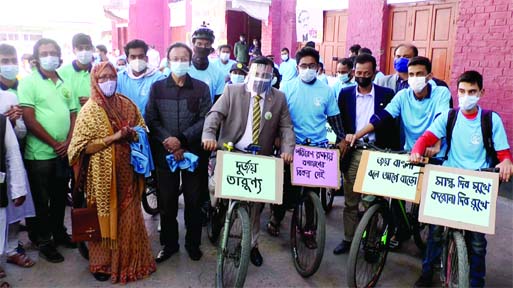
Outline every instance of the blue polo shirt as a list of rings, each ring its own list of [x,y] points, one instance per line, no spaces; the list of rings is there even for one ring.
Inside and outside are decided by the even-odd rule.
[[[295,78],[298,74],[297,73],[297,67],[296,69],[297,64],[295,60],[293,59],[289,59],[286,61],[281,62],[280,66],[279,67],[279,72],[282,77],[281,83],[283,86],[284,82],[286,82],[290,81]]]
[[[224,91],[225,80],[223,75],[225,74],[213,65],[209,64],[206,70],[199,70],[194,67],[194,65],[191,65],[188,73],[191,77],[201,81],[208,85],[210,89],[210,93],[212,102],[213,103],[216,95],[222,95]]]
[[[413,147],[416,141],[428,128],[433,122],[436,117],[449,109],[449,103],[451,96],[449,90],[445,87],[428,84],[429,94],[423,100],[417,100],[412,89],[410,88],[399,91],[385,109],[393,118],[401,117],[402,126],[404,130],[405,138],[405,142],[404,149],[410,151]],[[372,125],[375,120],[371,119]]]
[[[216,59],[209,63],[211,64],[219,70],[222,71],[224,77],[229,76],[230,74],[230,70],[233,64],[236,64],[237,62],[231,59],[228,60],[227,64],[223,64],[221,60],[220,58]]]
[[[337,79],[337,80],[333,86],[331,87],[336,98],[337,102],[338,102],[338,98],[341,90],[344,88],[351,86],[355,86],[357,84],[354,82],[354,78],[347,82],[343,82]]]
[[[486,151],[482,137],[481,124],[481,115],[482,111],[480,107],[477,116],[473,119],[468,119],[459,111],[452,133],[451,144],[451,148],[448,154],[448,158],[443,164],[443,166],[453,167],[474,170],[490,167],[491,163],[488,162]],[[496,113],[492,113],[492,138],[496,152],[510,148],[507,139],[506,133],[501,118]],[[438,117],[434,121],[428,129],[432,133],[439,138],[446,137],[447,130],[446,129],[449,110],[444,112]]]
[[[329,86],[322,82],[317,80],[311,85],[305,83],[297,77],[296,78],[281,85],[280,90],[285,93],[296,137],[296,143],[302,143],[308,138],[314,143],[326,141],[327,137],[326,125],[327,121],[327,117],[338,115],[340,112],[332,90]]]
[[[146,105],[149,99],[150,89],[153,83],[166,77],[159,71],[156,71],[150,75],[146,75],[140,78],[136,79],[130,78],[128,70],[123,70],[118,73],[117,86],[117,92],[122,94],[126,96],[134,102],[137,106],[143,116],[145,115],[145,111]]]

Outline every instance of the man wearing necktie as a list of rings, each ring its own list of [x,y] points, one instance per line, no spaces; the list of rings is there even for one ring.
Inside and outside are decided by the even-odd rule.
[[[222,149],[223,143],[234,142],[236,150],[243,151],[251,144],[258,144],[261,148],[260,155],[272,155],[274,150],[274,143],[276,138],[281,138],[281,157],[287,163],[292,162],[295,142],[295,136],[284,93],[270,86],[273,75],[273,62],[265,57],[257,57],[252,62],[246,83],[226,85],[223,95],[218,100],[207,115],[203,129],[202,140],[204,149],[211,151]],[[258,248],[258,238],[260,227],[260,209],[262,204],[254,204],[251,212],[252,230],[252,240],[251,261],[256,266],[262,266],[263,260]],[[219,130],[219,137],[216,136]]]

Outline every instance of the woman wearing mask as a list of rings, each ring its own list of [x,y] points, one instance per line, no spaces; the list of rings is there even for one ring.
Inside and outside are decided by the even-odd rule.
[[[101,241],[89,242],[90,271],[98,281],[105,281],[110,278],[112,283],[124,283],[145,278],[157,269],[152,256],[141,210],[140,200],[144,185],[144,175],[135,174],[130,162],[130,143],[135,137],[133,126],[146,127],[138,108],[128,98],[116,92],[117,71],[110,62],[102,62],[93,68],[91,75],[91,99],[82,108],[76,122],[68,152],[70,164],[84,176],[78,185],[84,185],[88,207],[96,206],[100,225]]]

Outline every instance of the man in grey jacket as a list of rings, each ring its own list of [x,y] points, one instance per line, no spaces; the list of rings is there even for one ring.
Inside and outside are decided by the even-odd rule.
[[[282,92],[270,86],[273,73],[273,62],[265,57],[257,57],[253,61],[248,74],[248,80],[246,84],[234,84],[226,86],[223,94],[214,105],[207,115],[203,129],[202,140],[204,148],[209,151],[221,149],[224,143],[233,142],[236,150],[243,151],[251,144],[257,144],[261,146],[260,155],[272,155],[276,138],[281,138],[281,158],[288,163],[292,162],[295,136],[285,96]],[[263,259],[258,249],[258,238],[260,227],[260,205],[253,205],[251,213],[252,229],[252,239],[251,262],[256,266],[262,266]],[[261,114],[254,114],[254,110]]]
[[[177,219],[180,178],[182,181],[182,189],[185,204],[184,213],[186,228],[185,247],[191,259],[197,261],[203,256],[199,247],[201,243],[201,189],[202,177],[207,177],[205,172],[208,157],[201,148],[201,135],[205,117],[211,106],[209,87],[201,81],[191,78],[187,73],[191,64],[192,50],[184,43],[175,43],[168,48],[167,56],[171,73],[168,78],[155,82],[151,88],[149,100],[146,109],[145,119],[149,129],[154,157],[156,163],[159,192],[158,196],[161,222],[161,227],[160,241],[163,248],[158,254],[156,258],[157,263],[165,261],[179,250],[178,237],[178,223]],[[185,151],[199,156],[199,166],[193,171],[177,169],[174,173],[170,169],[166,158],[171,154],[176,162],[183,160]]]

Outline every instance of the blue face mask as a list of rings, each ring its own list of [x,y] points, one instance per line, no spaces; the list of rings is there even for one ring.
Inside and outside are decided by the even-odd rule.
[[[244,83],[245,78],[244,75],[234,74],[230,74],[230,79],[233,84],[235,84]]]
[[[188,73],[190,66],[189,62],[170,62],[170,69],[172,73],[179,77],[181,77]]]
[[[400,58],[396,58],[394,61],[394,69],[398,72],[403,73],[407,73],[408,71],[408,67],[409,59],[407,58],[402,57]]]

